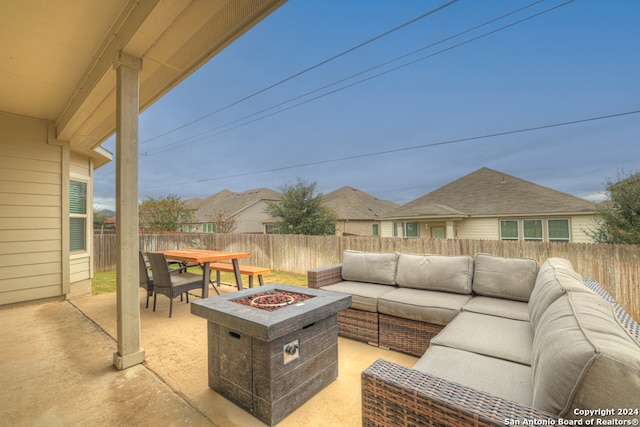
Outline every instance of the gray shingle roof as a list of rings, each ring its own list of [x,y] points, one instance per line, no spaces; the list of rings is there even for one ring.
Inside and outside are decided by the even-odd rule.
[[[275,201],[281,199],[281,193],[265,188],[261,188],[235,193],[228,190],[223,190],[198,202],[191,203],[192,199],[186,202],[191,209],[197,209],[195,213],[196,219],[199,222],[210,220],[212,215],[219,211],[225,211],[232,216],[261,200]]]
[[[390,211],[400,206],[390,201],[379,199],[367,193],[351,187],[346,186],[333,191],[323,196],[323,204],[334,210],[337,214],[339,220],[377,220]]]
[[[429,193],[402,206],[388,214],[388,218],[411,217],[495,216],[516,215],[586,213],[593,213],[595,209],[595,204],[586,200],[527,181],[504,173],[484,167]]]

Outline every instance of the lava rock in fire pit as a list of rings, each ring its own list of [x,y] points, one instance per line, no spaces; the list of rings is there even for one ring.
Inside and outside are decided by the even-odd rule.
[[[312,296],[293,292],[283,291],[269,291],[232,300],[230,301],[240,304],[257,308],[268,311],[274,311],[305,300],[314,297]]]

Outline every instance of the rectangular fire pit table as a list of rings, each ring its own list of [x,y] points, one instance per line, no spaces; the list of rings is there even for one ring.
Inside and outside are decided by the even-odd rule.
[[[253,414],[267,424],[274,425],[338,377],[337,312],[351,307],[351,296],[319,290],[280,284],[275,284],[240,291],[194,302],[191,306],[191,313],[208,320],[208,369],[209,387]],[[261,308],[244,304],[258,303],[275,304],[264,294],[278,294],[286,306]],[[291,302],[292,298],[300,295],[307,299]]]

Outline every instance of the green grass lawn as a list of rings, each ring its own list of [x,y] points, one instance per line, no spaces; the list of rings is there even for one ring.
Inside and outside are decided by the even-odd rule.
[[[271,273],[263,275],[265,284],[274,284],[272,283],[286,284],[303,287],[307,287],[307,276],[305,275],[279,271],[272,271]],[[116,292],[116,272],[112,271],[95,273],[92,282],[92,294],[96,295],[104,293]],[[235,283],[235,278],[233,273],[223,273],[221,275],[221,281],[228,283]],[[202,274],[202,270],[197,267],[192,267],[187,271],[197,274]],[[244,286],[248,287],[248,276],[242,276]],[[254,280],[254,287],[259,284],[257,277]],[[215,275],[212,271],[212,276],[215,280]]]

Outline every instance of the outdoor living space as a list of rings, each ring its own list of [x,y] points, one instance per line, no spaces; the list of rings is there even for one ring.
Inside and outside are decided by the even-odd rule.
[[[0,346],[5,350],[0,356],[0,397],[5,403],[0,411],[0,416],[7,425],[22,426],[81,425],[177,425],[214,426],[262,426],[266,424],[209,388],[207,378],[207,320],[191,314],[191,305],[176,298],[172,319],[167,316],[169,305],[168,298],[158,297],[156,312],[145,308],[145,294],[140,290],[141,338],[146,357],[145,363],[119,372],[113,367],[111,354],[116,350],[116,293],[108,293],[77,298],[70,301],[52,300],[7,306],[0,309],[0,319],[5,331],[0,337]],[[380,357],[408,367],[417,361],[417,357],[378,348],[356,341],[339,337],[339,373],[337,379],[280,422],[279,426],[305,425],[312,426],[361,426],[361,372]],[[230,286],[220,286],[223,295],[236,290]]]

